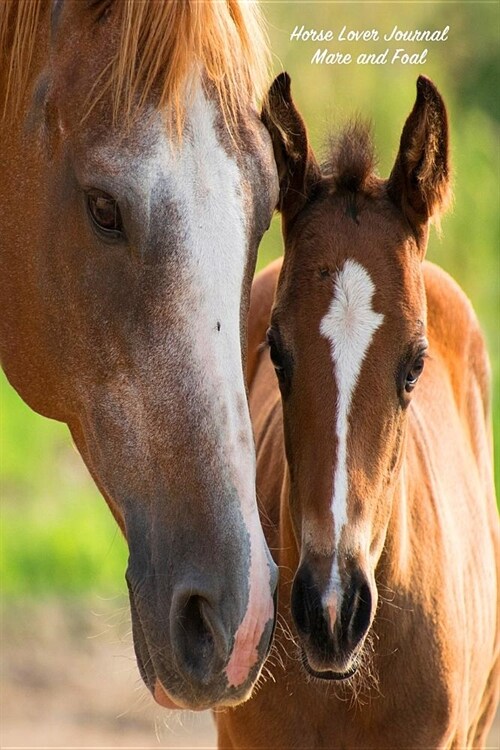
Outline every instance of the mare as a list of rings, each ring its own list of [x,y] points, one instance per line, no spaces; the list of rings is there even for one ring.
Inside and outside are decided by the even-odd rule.
[[[255,496],[255,455],[244,380],[247,312],[257,247],[277,202],[278,183],[271,141],[256,105],[267,68],[267,51],[257,9],[238,0],[162,2],[123,0],[5,0],[0,3],[0,136],[2,145],[0,171],[0,334],[2,363],[10,383],[36,412],[68,424],[71,435],[127,540],[130,554],[127,573],[134,641],[139,668],[146,685],[162,705],[196,708],[235,703],[247,696],[259,672],[272,636],[277,572],[263,536]]]
[[[254,282],[250,312],[248,373],[250,382],[250,407],[257,443],[257,488],[269,544],[280,566],[279,622],[275,660],[270,656],[271,676],[245,705],[218,714],[220,748],[242,748],[452,748],[483,747],[498,698],[498,522],[493,489],[488,358],[476,316],[464,293],[446,273],[424,260],[430,221],[444,210],[449,191],[448,123],[444,102],[431,80],[418,78],[416,103],[404,126],[397,157],[388,181],[376,177],[369,130],[358,122],[351,124],[337,140],[326,164],[320,168],[309,145],[305,126],[291,98],[289,78],[284,73],[272,86],[263,115],[272,135],[280,177],[285,259],[270,266]],[[287,639],[293,634],[296,650]]]

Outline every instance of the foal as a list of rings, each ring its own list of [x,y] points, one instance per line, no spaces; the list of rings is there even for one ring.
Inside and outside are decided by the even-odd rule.
[[[373,153],[367,130],[356,123],[345,131],[322,171],[308,144],[305,126],[293,103],[287,74],[281,75],[272,86],[262,117],[272,136],[280,177],[285,256],[256,279],[250,313],[250,398],[258,455],[258,491],[269,542],[281,567],[280,613],[299,644],[297,658],[283,632],[277,634],[277,652],[285,661],[247,704],[218,716],[221,748],[446,748],[483,747],[494,714],[498,693],[497,581],[498,529],[494,498],[489,423],[489,365],[479,326],[468,299],[449,276],[424,260],[430,221],[444,209],[449,190],[448,129],[445,105],[434,85],[425,77],[418,78],[416,103],[404,127],[395,164],[388,181],[375,176]],[[277,280],[277,290],[267,337],[270,354],[262,347]]]

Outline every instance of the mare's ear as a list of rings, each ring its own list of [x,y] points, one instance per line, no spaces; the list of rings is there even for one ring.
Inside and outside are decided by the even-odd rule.
[[[263,105],[261,117],[271,136],[279,176],[280,190],[279,202],[277,208],[289,222],[298,213],[308,200],[314,187],[319,181],[321,177],[320,169],[309,143],[305,124],[292,99],[290,87],[291,82],[288,74],[284,71],[276,78],[271,86]]]
[[[450,196],[450,178],[447,111],[443,100],[434,84],[427,77],[419,76],[417,83],[417,95],[415,103],[402,131],[399,150],[388,184],[388,192],[394,202],[400,207],[415,230],[420,234],[431,217],[439,219],[439,215],[445,210]]]

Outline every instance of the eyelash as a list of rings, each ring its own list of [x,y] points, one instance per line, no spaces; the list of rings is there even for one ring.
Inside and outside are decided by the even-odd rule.
[[[277,341],[279,335],[271,328],[269,328],[266,334],[266,342],[269,349],[270,357],[272,363],[283,395],[288,391],[289,385],[289,364],[287,355],[281,351]]]
[[[416,356],[407,359],[405,364],[403,366],[403,380],[401,390],[401,395],[403,399],[414,390],[415,387],[424,370],[425,362],[428,356],[426,350],[422,349]]]

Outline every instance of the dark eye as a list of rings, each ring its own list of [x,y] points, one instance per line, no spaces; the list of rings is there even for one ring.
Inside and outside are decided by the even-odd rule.
[[[424,354],[418,356],[407,373],[405,383],[405,390],[407,393],[411,392],[414,388],[424,368]]]
[[[95,190],[87,192],[87,205],[90,216],[96,228],[108,238],[115,239],[119,239],[123,234],[123,225],[120,210],[117,201],[110,195],[101,191]]]
[[[274,331],[270,327],[266,334],[266,340],[269,348],[270,356],[272,362],[278,377],[279,378],[283,376],[284,370],[284,364],[279,350]]]
[[[266,334],[266,340],[269,348],[270,358],[274,367],[282,393],[285,395],[288,391],[290,368],[290,356],[283,352],[280,340],[279,333],[271,327]]]

